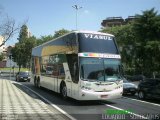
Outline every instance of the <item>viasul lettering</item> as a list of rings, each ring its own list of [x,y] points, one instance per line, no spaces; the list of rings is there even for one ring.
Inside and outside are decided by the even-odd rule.
[[[95,39],[99,40],[97,39],[108,40],[112,40],[114,39],[110,36],[103,35],[91,34],[84,34],[85,38]]]

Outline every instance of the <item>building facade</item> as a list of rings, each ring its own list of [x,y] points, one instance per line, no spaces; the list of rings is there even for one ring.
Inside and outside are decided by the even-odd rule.
[[[121,17],[109,17],[102,21],[101,25],[106,28],[111,27],[124,25],[129,23],[135,20],[135,16],[128,16],[128,18],[124,19]]]
[[[10,59],[9,55],[10,57],[12,48],[14,48],[14,46],[8,46],[6,50],[6,55],[7,59],[6,60],[6,67],[18,67],[17,63],[15,62],[11,59]]]

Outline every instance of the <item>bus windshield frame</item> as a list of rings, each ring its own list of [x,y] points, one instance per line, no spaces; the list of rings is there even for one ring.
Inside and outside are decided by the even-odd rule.
[[[112,82],[117,81],[121,79],[121,63],[120,59],[106,58],[99,58],[83,57],[78,58],[80,59],[80,76],[81,80],[93,81],[104,82]]]

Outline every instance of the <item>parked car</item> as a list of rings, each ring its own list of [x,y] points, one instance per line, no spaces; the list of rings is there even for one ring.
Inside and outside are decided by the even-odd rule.
[[[158,99],[156,98],[160,99],[160,79],[157,79],[149,78],[147,79],[146,79],[140,82],[138,86],[138,95],[139,99],[144,99],[148,97],[149,98],[154,98]]]
[[[124,75],[124,78],[128,80],[129,81],[133,80],[132,79],[132,76],[130,75]]]
[[[27,71],[23,72],[18,72],[16,75],[16,81],[26,81],[30,82],[31,77],[30,76],[29,72]]]
[[[146,77],[143,75],[136,75],[132,76],[133,77],[129,80],[134,81],[143,81]]]
[[[128,94],[135,95],[137,91],[137,85],[134,84],[130,82],[124,78],[123,79],[123,95]]]

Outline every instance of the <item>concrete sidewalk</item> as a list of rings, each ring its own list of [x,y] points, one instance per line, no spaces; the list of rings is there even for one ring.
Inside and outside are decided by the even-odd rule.
[[[0,120],[63,120],[70,119],[68,118],[57,110],[55,108],[51,107],[42,100],[35,94],[29,90],[25,88],[21,85],[14,81],[12,81],[5,79],[0,79]]]

